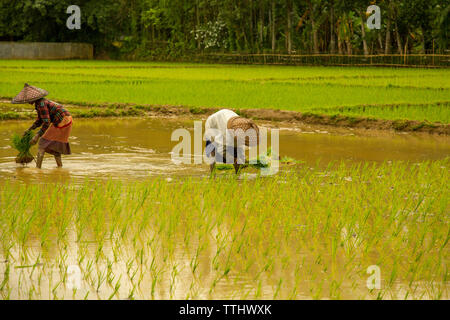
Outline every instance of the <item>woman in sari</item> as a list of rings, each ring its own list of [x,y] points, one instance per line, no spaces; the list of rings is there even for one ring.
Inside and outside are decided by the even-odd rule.
[[[45,152],[53,155],[58,167],[62,167],[62,163],[61,154],[67,155],[72,153],[68,141],[72,127],[72,118],[69,112],[61,105],[47,99],[43,98],[48,95],[47,91],[25,83],[24,89],[12,100],[12,104],[23,104],[25,103],[34,104],[37,112],[37,119],[27,131],[31,131],[40,127],[40,130],[36,133],[31,142],[32,145],[39,141],[36,163],[37,168],[41,168]]]

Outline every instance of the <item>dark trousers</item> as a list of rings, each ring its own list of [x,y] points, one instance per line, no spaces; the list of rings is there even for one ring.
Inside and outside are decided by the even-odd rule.
[[[206,154],[208,157],[215,156],[215,159],[217,163],[227,163],[226,160],[226,155],[229,154],[233,154],[233,161],[228,164],[233,164],[235,158],[236,160],[243,151],[243,148],[225,146],[225,151],[223,155],[216,151],[216,147],[215,143],[208,140],[206,142],[205,150]]]

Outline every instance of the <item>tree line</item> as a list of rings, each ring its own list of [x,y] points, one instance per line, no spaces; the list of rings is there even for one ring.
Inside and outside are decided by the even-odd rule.
[[[450,33],[450,4],[448,0],[381,0],[377,1],[351,0],[0,0],[0,41],[52,41],[87,42],[94,44],[98,52],[103,51],[136,58],[178,56],[206,52],[239,53],[335,54],[393,54],[416,53],[447,53]],[[67,7],[74,4],[81,8],[81,30],[70,30],[66,27]],[[381,28],[373,30],[367,29],[367,7],[374,4],[381,8]]]

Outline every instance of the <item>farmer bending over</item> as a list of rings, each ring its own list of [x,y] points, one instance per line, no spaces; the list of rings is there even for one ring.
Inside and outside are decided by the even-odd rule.
[[[45,152],[54,155],[58,167],[62,167],[62,163],[61,154],[72,154],[68,140],[72,126],[72,118],[69,112],[65,110],[63,106],[43,98],[48,95],[48,91],[26,84],[24,88],[12,101],[13,104],[22,104],[27,103],[34,104],[38,117],[34,124],[26,131],[30,131],[40,127],[40,129],[31,141],[32,146],[39,141],[38,151],[36,163],[37,168],[41,168]]]
[[[209,116],[205,123],[206,153],[207,157],[213,161],[210,166],[211,173],[214,171],[216,162],[221,163],[232,163],[237,174],[241,165],[245,163],[245,154],[244,150],[245,146],[250,147],[258,146],[259,128],[253,121],[239,116],[233,111],[227,109],[223,109]]]

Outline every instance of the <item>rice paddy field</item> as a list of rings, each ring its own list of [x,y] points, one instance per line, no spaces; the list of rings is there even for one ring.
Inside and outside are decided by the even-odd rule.
[[[78,187],[65,184],[4,185],[1,194],[1,246],[2,252],[0,293],[2,298],[37,299],[200,299],[261,299],[448,299],[448,178],[448,160],[421,163],[408,168],[403,162],[378,165],[331,166],[323,172],[307,168],[269,178],[240,181],[229,175],[212,182],[208,179],[182,179],[171,182],[158,178],[138,183],[87,182]],[[382,277],[382,289],[367,289],[366,282],[369,276],[366,271],[370,265],[379,266]],[[82,286],[76,290],[70,290],[67,270],[74,265],[80,267]]]
[[[211,178],[206,164],[176,166],[171,161],[171,133],[178,128],[192,129],[195,118],[143,117],[138,111],[153,105],[186,106],[194,110],[225,107],[235,109],[287,110],[324,115],[339,115],[387,120],[412,120],[434,125],[448,125],[450,118],[450,69],[420,69],[248,66],[102,61],[0,61],[0,187],[0,299],[449,299],[450,221],[449,187],[450,143],[448,135],[382,130],[362,130],[305,124],[256,121],[260,127],[280,128],[281,171],[271,176],[261,176],[258,170],[248,168],[238,175],[224,169]],[[24,82],[48,89],[50,99],[67,104],[75,117],[71,141],[72,155],[63,158],[64,168],[56,169],[52,158],[46,156],[42,170],[15,164],[16,151],[11,148],[11,137],[29,127],[34,116],[31,105],[11,105],[7,103],[23,86]],[[103,104],[134,104],[138,109],[110,108]]]
[[[44,87],[51,93],[50,99],[76,104],[123,103],[166,105],[180,105],[194,107],[225,107],[235,109],[256,108],[289,110],[333,115],[337,114],[382,119],[404,119],[449,124],[450,78],[450,69],[345,68],[333,67],[244,66],[240,65],[216,65],[103,61],[16,61],[2,60],[0,64],[0,97],[11,98],[22,87],[24,82]]]

